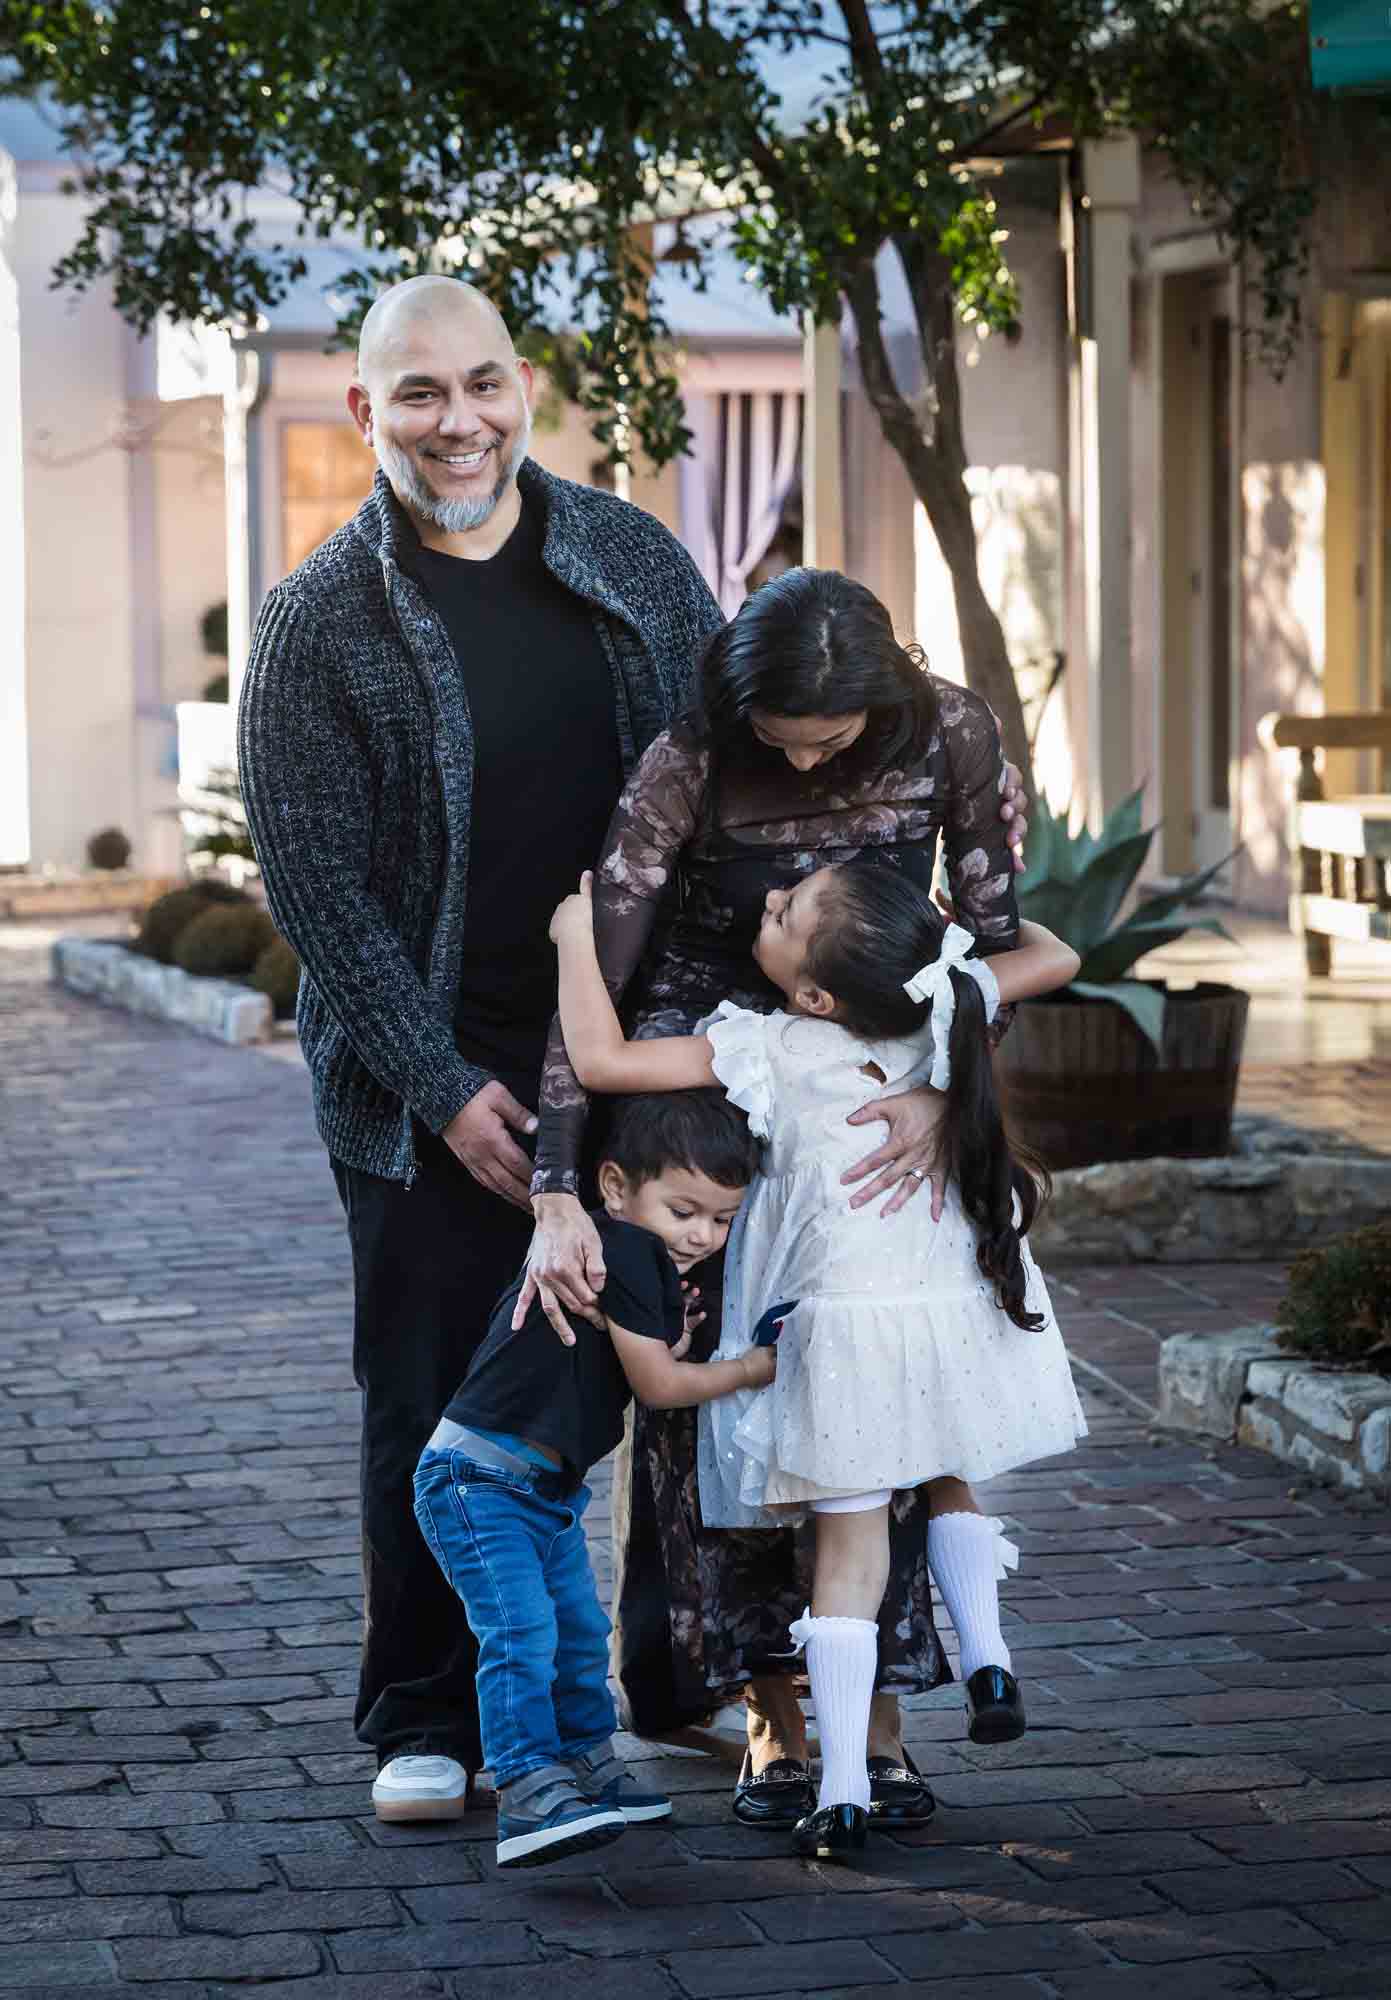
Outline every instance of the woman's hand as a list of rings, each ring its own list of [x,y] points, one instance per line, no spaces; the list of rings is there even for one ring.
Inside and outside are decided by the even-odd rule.
[[[1003,769],[1004,785],[1001,795],[1000,817],[1006,826],[1006,838],[1011,850],[1013,866],[1016,873],[1023,873],[1027,865],[1022,851],[1028,828],[1026,813],[1027,798],[1020,769],[1007,761]]]
[[[593,940],[593,872],[587,870],[582,874],[578,891],[562,900],[552,916],[548,934],[551,941],[558,945],[563,942]]]
[[[539,1298],[548,1319],[564,1345],[575,1345],[575,1336],[566,1316],[567,1310],[600,1326],[604,1323],[597,1304],[607,1276],[599,1233],[578,1199],[570,1194],[549,1194],[536,1197],[532,1204],[537,1223],[528,1254],[527,1271],[512,1320],[513,1330],[519,1329],[533,1302]]]
[[[889,1135],[882,1145],[840,1176],[843,1184],[855,1183],[872,1174],[876,1177],[852,1197],[850,1206],[857,1210],[886,1192],[892,1194],[881,1212],[886,1217],[899,1211],[926,1184],[930,1184],[933,1220],[941,1219],[944,1190],[940,1175],[934,1174],[941,1112],[941,1095],[922,1085],[911,1091],[873,1102],[850,1114],[846,1122],[855,1125],[881,1120],[889,1126]]]

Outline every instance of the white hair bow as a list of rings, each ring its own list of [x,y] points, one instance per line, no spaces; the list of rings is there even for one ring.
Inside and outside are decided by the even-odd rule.
[[[933,1059],[929,1082],[934,1089],[945,1090],[950,1080],[949,1039],[956,1006],[956,996],[951,977],[953,969],[961,970],[981,987],[989,1021],[998,1003],[998,986],[984,961],[969,959],[977,941],[972,933],[953,922],[947,924],[937,959],[922,968],[903,985],[909,996],[919,1002],[932,1002],[930,1019],[933,1047]]]

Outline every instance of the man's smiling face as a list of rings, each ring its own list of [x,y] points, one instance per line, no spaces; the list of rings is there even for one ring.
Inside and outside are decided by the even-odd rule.
[[[451,534],[465,533],[487,521],[510,487],[529,446],[531,369],[516,357],[504,325],[487,304],[460,284],[409,297],[376,328],[365,328],[357,381],[349,397],[354,415],[401,502],[416,519]]]

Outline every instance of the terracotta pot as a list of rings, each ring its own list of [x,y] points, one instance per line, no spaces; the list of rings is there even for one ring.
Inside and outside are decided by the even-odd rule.
[[[1022,1003],[995,1057],[1010,1129],[1019,1142],[1053,1169],[1144,1157],[1210,1157],[1227,1153],[1249,1004],[1247,992],[1217,983],[1168,993],[1161,1057],[1120,1006],[1099,1000],[1057,996]]]

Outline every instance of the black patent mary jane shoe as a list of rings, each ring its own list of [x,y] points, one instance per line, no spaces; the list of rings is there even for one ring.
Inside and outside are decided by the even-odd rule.
[[[931,1822],[936,1810],[935,1797],[908,1753],[904,1751],[900,1759],[877,1755],[866,1759],[871,1788],[869,1812],[871,1820],[876,1826],[921,1827]]]
[[[843,1863],[865,1848],[869,1816],[865,1809],[850,1803],[816,1809],[798,1822],[794,1834],[795,1852],[804,1857]]]
[[[965,1685],[970,1718],[967,1732],[971,1741],[978,1744],[999,1744],[1016,1740],[1026,1732],[1027,1720],[1018,1683],[1012,1674],[997,1666],[984,1666],[971,1675]]]
[[[734,1792],[732,1810],[735,1818],[745,1826],[770,1830],[793,1829],[815,1804],[815,1794],[809,1766],[794,1759],[776,1759],[758,1773],[753,1773],[749,1756],[746,1752]]]

